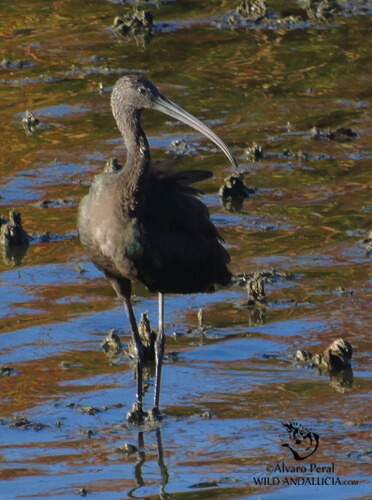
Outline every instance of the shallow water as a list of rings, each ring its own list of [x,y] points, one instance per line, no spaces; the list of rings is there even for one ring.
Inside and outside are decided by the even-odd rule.
[[[230,2],[192,1],[146,2],[155,19],[155,35],[147,42],[140,36],[117,37],[111,27],[115,16],[130,11],[135,3],[32,0],[0,3],[1,42],[0,85],[2,136],[0,144],[1,215],[14,208],[21,213],[25,229],[34,237],[20,265],[4,255],[0,263],[0,364],[13,368],[1,377],[0,474],[1,498],[75,498],[80,494],[94,498],[281,499],[333,499],[372,498],[371,403],[371,258],[366,241],[371,225],[371,83],[371,3],[349,3],[331,19],[301,22],[285,27],[268,23],[237,28],[227,23]],[[76,208],[91,179],[113,155],[124,161],[125,150],[109,108],[110,90],[120,75],[140,71],[160,87],[162,92],[214,128],[236,154],[242,171],[249,170],[245,183],[258,190],[235,211],[223,206],[217,190],[231,170],[225,158],[195,132],[152,111],[143,114],[154,160],[164,158],[173,140],[185,138],[198,152],[183,158],[180,169],[212,169],[214,177],[200,184],[205,202],[226,241],[234,274],[276,270],[278,274],[266,287],[267,307],[248,307],[246,289],[235,284],[209,295],[171,296],[166,299],[167,353],[175,353],[165,364],[161,400],[165,418],[160,426],[128,427],[125,417],[135,398],[132,366],[123,358],[111,363],[100,346],[110,328],[117,329],[125,346],[130,338],[128,321],[111,288],[84,255],[76,231]],[[292,357],[299,348],[320,353],[339,336],[353,346],[352,379],[318,374],[315,369],[297,366]],[[312,457],[299,462],[283,444],[289,440],[284,424],[295,421],[319,436],[319,445]],[[137,315],[146,310],[154,326],[157,321],[157,298],[138,285],[135,300]],[[270,22],[290,14],[305,15],[298,3],[269,1]],[[27,135],[21,124],[26,109],[33,111],[42,124],[35,133]],[[350,127],[358,136],[344,141],[331,140],[326,131]],[[254,141],[263,147],[264,158],[254,163],[243,153]],[[151,408],[153,379],[147,371],[146,407]],[[206,334],[200,335],[196,311],[203,306]],[[119,450],[124,442],[138,447],[132,455]],[[334,472],[311,470],[311,463],[323,468],[334,464]],[[324,131],[316,139],[310,130],[315,126]],[[305,467],[294,474],[289,467]]]

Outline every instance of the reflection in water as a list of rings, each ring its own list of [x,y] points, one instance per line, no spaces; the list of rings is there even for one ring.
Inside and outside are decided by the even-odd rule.
[[[20,265],[27,252],[29,244],[29,236],[23,228],[20,211],[18,212],[11,210],[9,214],[9,220],[3,216],[0,217],[0,244],[2,251],[4,260],[6,264]]]
[[[144,432],[140,431],[138,434],[138,444],[137,461],[134,467],[134,475],[136,482],[136,487],[131,489],[128,493],[128,497],[133,498],[142,498],[135,495],[135,492],[141,487],[145,486],[145,481],[143,477],[142,468],[146,460],[145,447]],[[160,474],[160,498],[164,500],[171,498],[165,489],[169,481],[169,474],[168,469],[164,462],[164,456],[161,430],[158,426],[155,430],[157,443],[157,447],[158,461],[157,461]]]
[[[266,323],[266,305],[264,304],[256,304],[253,306],[249,305],[248,308],[249,313],[248,320],[248,326],[251,327],[263,325]]]
[[[247,187],[244,183],[244,178],[247,172],[240,172],[240,173],[231,175],[225,178],[222,186],[220,187],[219,192],[223,205],[227,211],[232,212],[236,212],[240,213],[243,209],[244,200],[255,193],[255,189]]]
[[[346,389],[350,389],[353,384],[353,371],[351,366],[346,367],[346,368],[339,370],[334,369],[329,371],[328,374],[330,378],[330,385],[338,391],[336,392],[345,393]],[[323,374],[319,369],[318,373]]]
[[[4,263],[8,265],[12,265],[16,266],[21,265],[23,259],[26,255],[28,250],[28,245],[25,246],[15,247],[13,247],[1,246],[2,254]]]

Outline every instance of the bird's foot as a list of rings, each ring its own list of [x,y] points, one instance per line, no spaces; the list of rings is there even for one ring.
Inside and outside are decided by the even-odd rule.
[[[147,416],[146,421],[150,423],[158,423],[162,421],[163,417],[163,416],[160,412],[159,408],[157,406],[152,409],[152,410],[148,412]]]
[[[128,412],[126,416],[128,423],[139,425],[143,423],[148,416],[148,414],[147,413],[143,411],[142,404],[137,402],[133,404],[133,406],[132,411]]]

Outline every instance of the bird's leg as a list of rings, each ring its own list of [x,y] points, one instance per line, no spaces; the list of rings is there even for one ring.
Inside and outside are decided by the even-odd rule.
[[[127,414],[127,420],[136,423],[143,421],[146,415],[143,410],[143,375],[144,353],[144,347],[141,341],[134,312],[131,301],[130,295],[126,295],[124,298],[124,302],[128,316],[131,328],[133,340],[135,347],[137,360],[136,371],[137,385],[136,402],[133,407],[132,411]]]
[[[165,342],[164,317],[164,294],[159,291],[159,325],[157,337],[155,343],[155,350],[156,372],[154,395],[154,407],[149,418],[155,420],[161,419],[159,407],[160,396],[161,380],[163,359]]]
[[[154,398],[154,409],[159,411],[161,380],[163,359],[165,342],[164,317],[164,294],[159,292],[159,325],[157,338],[155,344],[156,375],[155,387]]]

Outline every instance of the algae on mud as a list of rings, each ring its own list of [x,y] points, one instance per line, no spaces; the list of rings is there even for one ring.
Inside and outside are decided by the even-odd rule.
[[[293,2],[267,1],[270,20],[257,27],[224,26],[224,18],[242,2],[176,1],[158,7],[147,1],[144,8],[153,11],[156,33],[145,47],[130,37],[117,37],[111,28],[114,17],[132,11],[132,6],[108,2],[45,2],[0,2],[2,52],[6,59],[0,66],[2,140],[0,144],[1,216],[13,209],[22,214],[22,223],[29,234],[52,232],[51,241],[32,240],[20,266],[0,259],[2,291],[0,330],[2,376],[0,481],[3,498],[25,497],[33,497],[76,498],[76,493],[87,491],[105,500],[134,496],[216,498],[287,498],[294,496],[344,499],[367,497],[371,491],[370,468],[371,338],[371,167],[371,3],[350,2],[329,21],[293,22],[295,16],[304,17],[306,9]],[[125,409],[132,396],[132,371],[127,361],[110,362],[100,346],[111,327],[118,331],[124,346],[130,340],[124,314],[108,286],[84,257],[76,234],[76,207],[93,175],[102,170],[108,158],[116,157],[121,164],[125,155],[109,110],[108,93],[119,76],[133,72],[146,75],[183,106],[216,129],[239,157],[241,168],[250,172],[245,180],[257,190],[231,213],[222,206],[218,190],[230,172],[200,137],[176,123],[159,125],[157,115],[144,118],[155,160],[163,158],[173,141],[183,139],[199,153],[182,156],[178,169],[211,169],[215,176],[199,185],[229,247],[234,274],[272,271],[290,273],[292,278],[265,283],[265,308],[247,307],[246,290],[235,285],[211,295],[171,297],[167,312],[168,350],[179,353],[165,369],[163,390],[166,415],[160,435],[146,427],[139,433],[123,424]],[[319,448],[312,457],[320,466],[334,462],[336,476],[359,484],[338,486],[257,486],[251,477],[267,475],[267,468],[283,461],[292,465],[291,456],[281,445],[282,421],[298,421],[320,436]],[[319,353],[341,336],[353,346],[353,384],[340,392],[330,377],[296,365],[289,356],[300,348]],[[155,320],[157,305],[142,287],[136,289],[136,310]],[[32,110],[45,126],[28,137],[21,126],[25,109]],[[357,136],[348,141],[331,140],[327,132],[350,128]],[[257,161],[243,155],[252,142],[261,145],[265,155]],[[131,456],[115,451],[125,442],[140,449]],[[202,343],[196,313],[202,306],[205,334]],[[311,134],[314,126],[322,132],[317,140]],[[53,201],[45,210],[43,200]],[[55,200],[71,200],[67,206]]]

